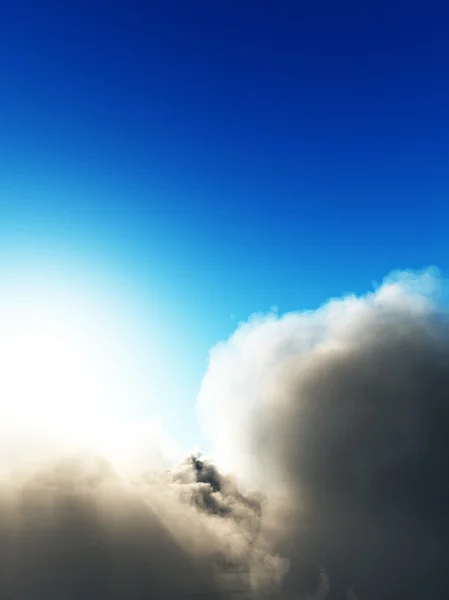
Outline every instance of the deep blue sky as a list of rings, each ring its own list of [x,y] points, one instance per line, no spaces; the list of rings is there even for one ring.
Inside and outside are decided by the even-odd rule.
[[[185,381],[185,405],[192,405],[210,347],[231,332],[237,321],[275,304],[283,311],[315,307],[330,297],[348,291],[363,292],[394,268],[418,268],[434,263],[449,272],[449,4],[445,2],[354,2],[175,1],[125,2],[82,0],[76,2],[11,0],[0,2],[0,249],[5,263],[18,252],[26,260],[72,262],[73,257],[133,290],[142,303],[152,303],[155,318],[167,327],[174,378]]]

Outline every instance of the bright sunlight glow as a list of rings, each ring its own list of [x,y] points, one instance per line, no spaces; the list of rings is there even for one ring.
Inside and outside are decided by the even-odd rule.
[[[151,369],[161,367],[151,364],[151,351],[147,349],[155,340],[147,339],[129,311],[115,304],[113,294],[98,295],[91,290],[60,282],[3,282],[0,288],[0,454],[2,458],[19,453],[28,457],[44,447],[49,451],[54,447],[78,448],[80,444],[115,456],[131,451],[123,447],[125,437],[132,443],[134,435],[129,428],[134,422],[143,435],[153,437],[161,436],[156,420],[149,418],[145,424],[139,411],[139,404],[145,404],[151,418],[151,398],[155,391],[151,386]]]

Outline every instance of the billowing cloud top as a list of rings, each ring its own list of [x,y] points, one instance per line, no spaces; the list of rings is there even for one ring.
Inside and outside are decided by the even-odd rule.
[[[445,476],[449,442],[449,321],[444,301],[446,284],[433,269],[419,274],[399,273],[389,278],[374,292],[360,298],[350,297],[332,301],[315,312],[259,316],[242,325],[228,341],[216,347],[211,353],[210,364],[198,400],[206,431],[215,445],[218,461],[260,486],[278,503],[272,502],[271,533],[293,564],[284,589],[299,584],[313,565],[325,564],[330,583],[367,599],[413,599],[447,594],[446,570],[449,544],[449,485]]]

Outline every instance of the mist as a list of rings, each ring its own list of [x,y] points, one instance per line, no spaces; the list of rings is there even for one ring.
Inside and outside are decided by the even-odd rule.
[[[291,597],[313,600],[412,600],[446,595],[446,571],[449,554],[449,488],[445,466],[449,453],[449,323],[445,300],[447,284],[435,269],[418,273],[395,273],[365,296],[333,299],[314,312],[258,315],[241,324],[231,337],[213,349],[198,399],[198,413],[211,450],[209,459],[191,454],[175,468],[158,468],[153,464],[131,471],[109,457],[57,452],[37,463],[28,460],[3,475],[0,484],[0,596],[11,600],[68,599],[124,599],[204,597]]]
[[[126,599],[203,597],[215,599],[230,591],[275,592],[286,568],[286,561],[269,553],[267,544],[260,533],[261,506],[259,498],[240,495],[232,481],[219,475],[212,466],[196,457],[188,457],[176,470],[157,475],[150,472],[134,477],[118,472],[105,458],[78,456],[64,457],[39,469],[16,471],[0,484],[0,594],[2,598],[21,599],[59,598]]]

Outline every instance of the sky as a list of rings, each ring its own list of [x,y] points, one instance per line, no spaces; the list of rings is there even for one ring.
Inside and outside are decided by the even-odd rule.
[[[50,288],[49,282],[97,299],[101,310],[129,315],[130,344],[139,339],[144,370],[154,385],[147,398],[140,399],[138,411],[161,419],[183,446],[194,444],[199,434],[193,407],[207,366],[209,350],[255,312],[268,312],[274,305],[281,312],[316,308],[331,297],[364,292],[394,269],[418,269],[435,264],[448,273],[447,233],[449,177],[449,8],[446,2],[317,3],[232,1],[74,2],[3,0],[0,4],[0,269],[3,283],[12,278]]]

